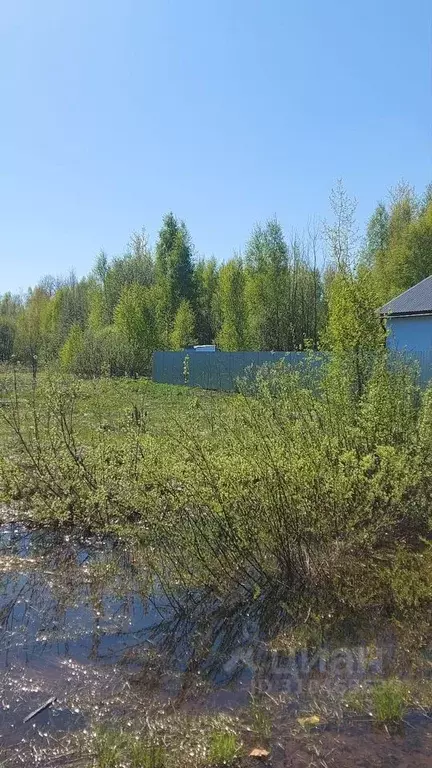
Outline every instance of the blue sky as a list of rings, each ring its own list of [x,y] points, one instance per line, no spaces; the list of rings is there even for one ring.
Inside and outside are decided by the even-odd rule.
[[[172,209],[189,227],[198,252],[225,260],[244,245],[253,224],[276,213],[287,232],[305,227],[310,216],[326,216],[329,192],[337,177],[342,177],[349,192],[358,198],[360,223],[397,180],[405,178],[421,189],[432,179],[432,5],[427,0],[134,0],[4,0],[0,18],[0,94],[2,110],[0,125],[0,292],[28,287],[45,274],[63,274],[73,266],[80,277],[88,271],[101,247],[111,255],[122,252],[132,231],[144,225],[154,242],[163,214]]]

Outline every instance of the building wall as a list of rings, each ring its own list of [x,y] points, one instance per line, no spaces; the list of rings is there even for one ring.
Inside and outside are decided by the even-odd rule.
[[[424,316],[387,317],[387,328],[389,333],[387,343],[390,349],[401,351],[418,351],[420,352],[432,350],[432,315],[422,315]]]

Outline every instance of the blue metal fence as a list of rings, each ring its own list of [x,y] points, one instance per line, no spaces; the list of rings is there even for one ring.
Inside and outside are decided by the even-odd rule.
[[[153,367],[152,376],[154,381],[162,383],[185,385],[207,389],[232,391],[236,389],[237,378],[245,375],[246,368],[251,371],[265,364],[274,363],[282,359],[289,365],[298,365],[305,361],[308,353],[302,352],[212,352],[204,353],[191,350],[176,351],[156,351],[153,356]],[[411,362],[418,366],[421,384],[425,385],[432,379],[432,352],[395,353],[396,357],[402,356],[407,362]]]

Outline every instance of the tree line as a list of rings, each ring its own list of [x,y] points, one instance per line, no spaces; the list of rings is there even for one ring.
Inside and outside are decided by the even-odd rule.
[[[78,280],[73,273],[65,279],[46,276],[24,296],[3,295],[0,299],[0,361],[16,359],[29,366],[58,363],[64,370],[85,376],[112,375],[147,375],[154,349],[182,349],[193,344],[216,343],[221,350],[296,350],[315,348],[367,350],[383,343],[383,331],[375,310],[386,301],[432,273],[432,185],[419,197],[407,183],[400,183],[374,211],[362,237],[355,223],[355,205],[340,182],[331,194],[332,221],[311,227],[306,235],[286,237],[276,218],[255,226],[243,252],[220,264],[215,258],[197,258],[187,226],[170,213],[165,216],[154,248],[150,247],[144,230],[133,234],[124,255],[110,259],[102,251],[88,277]]]

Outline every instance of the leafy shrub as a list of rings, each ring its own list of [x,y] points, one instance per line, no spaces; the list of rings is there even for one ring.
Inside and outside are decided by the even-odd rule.
[[[370,361],[361,396],[355,383],[355,369],[349,356],[337,356],[318,367],[313,356],[306,367],[288,368],[284,363],[258,371],[255,383],[236,396],[215,399],[215,410],[203,412],[199,400],[177,423],[167,424],[165,435],[147,435],[145,414],[138,404],[125,409],[108,426],[102,419],[88,425],[85,440],[77,434],[77,409],[83,397],[80,383],[69,376],[35,382],[31,392],[21,394],[15,381],[8,407],[0,412],[14,438],[0,465],[0,478],[4,497],[18,499],[40,519],[98,528],[133,523],[146,533],[177,575],[221,589],[225,585],[243,588],[255,599],[270,589],[286,602],[288,594],[315,598],[320,610],[326,605],[368,610],[371,605],[402,609],[430,601],[432,562],[430,545],[432,496],[432,390],[419,391],[415,373],[399,359],[389,359],[384,352]],[[208,421],[204,437],[202,425]]]
[[[193,436],[196,428],[192,422],[183,428],[183,449],[186,454],[172,508],[181,521],[175,533],[177,558],[186,570],[193,557],[216,585],[229,574],[234,583],[282,590],[293,589],[331,598],[334,593],[341,602],[368,605],[378,598],[390,604],[396,599],[386,572],[397,554],[422,552],[430,532],[432,409],[432,392],[419,393],[415,372],[400,360],[389,360],[384,352],[376,355],[360,397],[355,382],[351,359],[340,355],[321,367],[311,365],[308,370],[289,369],[282,363],[258,373],[255,390],[231,399],[226,414],[217,421],[212,441],[205,445]]]
[[[147,461],[145,446],[145,414],[138,402],[126,407],[111,424],[101,418],[88,427],[86,439],[78,438],[78,424],[87,417],[78,413],[84,398],[82,383],[71,377],[51,376],[34,382],[30,389],[21,389],[15,375],[9,405],[0,411],[1,418],[8,428],[10,454],[0,460],[0,481],[3,497],[18,502],[26,509],[31,508],[34,518],[43,522],[71,524],[87,528],[100,529],[134,519],[144,513],[144,496],[141,483]]]

